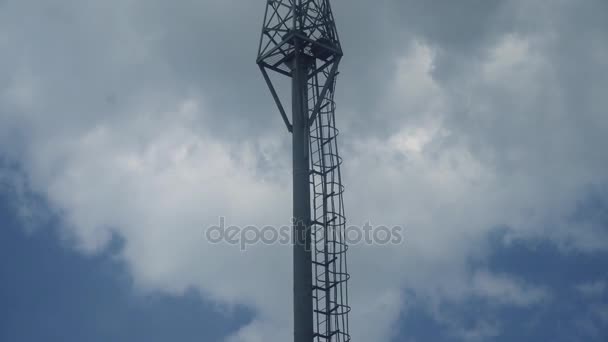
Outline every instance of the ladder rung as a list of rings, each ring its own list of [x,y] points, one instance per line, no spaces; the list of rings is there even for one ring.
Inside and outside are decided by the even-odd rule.
[[[336,136],[334,136],[328,139],[325,140],[327,141],[322,142],[321,146],[324,146],[329,143],[333,140],[334,140]]]
[[[323,172],[322,173],[323,176],[325,176],[330,173],[334,171],[338,166],[339,165],[335,165],[333,166],[329,169]]]

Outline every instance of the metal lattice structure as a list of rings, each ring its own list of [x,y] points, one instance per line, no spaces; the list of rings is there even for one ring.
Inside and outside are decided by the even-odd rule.
[[[257,62],[293,140],[293,157],[294,265],[294,342],[350,342],[348,319],[349,310],[347,284],[350,276],[347,271],[345,235],[346,221],[342,196],[344,191],[340,170],[342,162],[338,152],[334,94],[338,66],[343,54],[329,0],[268,0],[258,54]],[[292,86],[292,113],[290,120],[268,71],[291,78]]]

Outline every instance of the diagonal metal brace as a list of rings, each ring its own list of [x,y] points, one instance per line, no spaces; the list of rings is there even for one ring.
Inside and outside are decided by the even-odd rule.
[[[274,87],[263,65],[259,65],[259,67],[267,84],[274,99],[277,105],[284,122],[289,132],[292,133],[293,131],[293,127],[288,118],[280,100]]]
[[[338,66],[340,61],[340,57],[337,57],[335,60],[329,75],[323,88],[316,102],[315,107],[310,117],[309,122],[311,126],[314,122],[321,108],[324,99],[328,91],[333,84],[337,71]]]

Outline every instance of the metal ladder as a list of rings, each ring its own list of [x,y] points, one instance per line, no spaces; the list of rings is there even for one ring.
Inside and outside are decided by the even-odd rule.
[[[309,81],[309,108],[315,108],[316,101],[322,101],[319,111],[310,129],[311,191],[312,220],[311,229],[312,240],[311,245],[313,274],[314,336],[313,342],[350,342],[348,322],[348,314],[350,310],[348,303],[347,283],[350,277],[347,270],[346,259],[347,246],[345,242],[346,221],[344,212],[343,197],[344,188],[341,179],[340,166],[343,162],[338,153],[337,138],[339,132],[335,126],[335,103],[333,99],[335,80],[325,98],[319,99],[319,79],[317,75]]]

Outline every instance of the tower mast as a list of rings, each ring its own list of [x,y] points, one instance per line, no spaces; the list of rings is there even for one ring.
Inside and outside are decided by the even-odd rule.
[[[346,265],[345,220],[342,196],[344,189],[341,179],[340,167],[342,160],[338,153],[337,137],[338,131],[335,126],[335,104],[333,100],[338,66],[343,55],[329,0],[267,0],[266,10],[258,54],[257,62],[288,130],[292,133],[293,171],[293,220],[294,342],[346,342],[351,340],[348,331],[348,316],[349,310],[347,284],[349,277]],[[268,71],[291,78],[292,113],[290,121]]]

